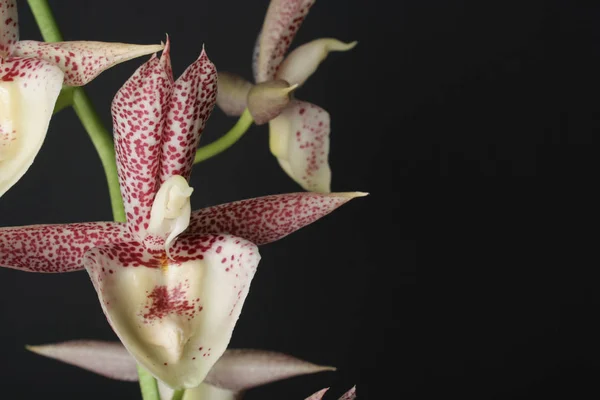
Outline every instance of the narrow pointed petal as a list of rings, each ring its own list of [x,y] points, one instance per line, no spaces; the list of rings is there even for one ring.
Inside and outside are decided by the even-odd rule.
[[[270,351],[242,349],[233,349],[225,352],[207,376],[205,382],[211,385],[236,392],[242,391],[273,382],[297,376],[326,371],[332,371],[336,369],[328,366],[321,366],[284,354]]]
[[[102,245],[116,241],[131,240],[131,236],[123,224],[114,222],[92,222],[61,225],[35,225],[29,226],[0,228],[0,266],[32,272],[42,272],[51,273],[66,272],[83,269],[83,257],[86,251],[96,246]]]
[[[235,74],[226,72],[219,72],[218,77],[217,104],[224,113],[229,116],[240,116],[246,107],[248,93],[253,85],[241,77]]]
[[[122,343],[101,341],[76,340],[59,343],[46,345],[32,346],[27,346],[27,349],[37,354],[64,362],[112,379],[127,381],[138,381],[136,362],[121,344]]]
[[[157,178],[159,169],[162,144],[162,135],[165,124],[173,82],[167,45],[161,58],[153,57],[136,71],[116,94],[112,104],[112,112],[114,131],[114,138],[120,184],[129,228],[142,240],[148,227],[152,205],[158,188]]]
[[[339,400],[352,400],[356,399],[357,395],[356,394],[356,388],[355,386],[353,387],[341,397],[340,398]]]
[[[305,399],[306,400],[322,400],[325,394],[329,389],[328,387],[317,392]]]
[[[316,0],[271,0],[257,45],[258,50],[255,79],[257,83],[263,82],[274,78],[278,68],[284,58],[285,54],[310,8],[314,4]]]
[[[18,42],[19,38],[18,12],[17,11],[16,0],[0,0],[0,58],[6,58],[12,53],[14,45]]]
[[[31,59],[11,58],[0,63],[0,197],[21,178],[32,164],[45,138],[56,100],[62,87],[63,73],[57,67],[41,60]]]
[[[86,254],[85,266],[97,291],[103,309],[114,330],[133,357],[156,377],[173,388],[191,388],[199,385],[227,347],[260,258],[256,246],[242,239],[227,235],[208,235],[204,236],[183,236],[176,241],[171,250],[172,260],[168,259],[165,252],[150,253],[139,243],[123,243],[95,248]]]
[[[216,102],[217,88],[217,73],[214,65],[203,50],[199,58],[191,65],[175,83],[170,102],[170,107],[162,145],[160,180],[161,184],[173,175],[180,175],[189,180],[198,143],[206,122],[212,111]]]
[[[163,49],[164,45],[137,45],[121,43],[111,43],[88,41],[74,41],[51,43],[32,41],[19,41],[14,47],[14,56],[43,59],[56,65],[65,72],[65,85],[80,86],[87,84],[105,70],[117,64],[145,55],[157,52]]]
[[[270,121],[270,146],[272,154],[277,158],[281,166],[287,174],[306,190],[325,193],[330,192],[331,178],[331,170],[328,163],[330,123],[329,114],[321,108],[312,104],[295,100],[276,118]]]
[[[355,47],[358,42],[344,43],[336,39],[328,38],[322,38],[307,43],[297,48],[288,55],[281,65],[276,75],[276,79],[282,79],[292,84],[302,85],[317,69],[320,64],[327,56],[332,51],[347,51]]]
[[[195,211],[192,215],[188,231],[197,234],[210,234],[227,233],[244,238],[257,245],[262,245],[276,241],[301,228],[312,223],[325,216],[337,208],[354,198],[366,195],[366,193],[356,192],[323,194],[307,192],[266,196],[223,204]]]
[[[257,125],[261,125],[277,117],[291,101],[291,94],[298,85],[291,85],[284,80],[274,80],[255,85],[249,92],[247,97],[248,101],[248,108],[252,116],[254,121]]]

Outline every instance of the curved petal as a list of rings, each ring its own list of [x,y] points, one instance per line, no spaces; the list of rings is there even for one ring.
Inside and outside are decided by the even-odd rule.
[[[195,211],[192,215],[188,231],[196,234],[221,233],[226,233],[242,237],[257,245],[262,245],[276,241],[301,228],[314,222],[354,198],[366,195],[366,193],[356,192],[323,194],[306,192],[266,196],[223,204]]]
[[[42,60],[14,58],[4,61],[0,66],[0,197],[21,178],[33,162],[43,143],[53,111],[54,105],[62,87],[63,73],[56,67]]]
[[[0,0],[0,58],[6,58],[12,53],[14,45],[18,42],[19,38],[18,12],[17,11],[16,0]]]
[[[302,85],[317,69],[320,64],[327,56],[332,51],[347,51],[355,47],[358,42],[344,43],[334,38],[322,38],[307,43],[297,48],[288,55],[280,66],[276,76],[277,79],[283,79],[291,84]]]
[[[281,62],[284,58],[285,54],[302,22],[308,13],[310,8],[317,0],[271,0],[257,44],[258,48],[258,54],[256,58],[255,77],[256,82],[258,83],[273,79]]]
[[[171,249],[172,260],[168,259],[164,251],[151,254],[139,243],[125,243],[100,247],[90,250],[86,256],[85,265],[97,291],[103,309],[114,330],[133,357],[150,372],[172,388],[191,388],[199,385],[226,349],[260,258],[256,246],[242,239],[227,235],[207,235],[203,236],[185,236],[178,239]]]
[[[272,154],[277,158],[281,166],[287,174],[306,190],[325,193],[330,192],[331,176],[331,170],[328,163],[330,123],[329,114],[321,108],[312,104],[295,100],[276,118],[270,121],[270,146]]]
[[[258,84],[251,88],[247,96],[248,108],[251,115],[254,121],[257,125],[261,125],[269,121],[278,116],[289,103],[291,99],[291,93],[295,90],[298,85],[291,85],[287,82],[283,80],[273,80]]]
[[[160,179],[161,184],[173,175],[180,175],[189,180],[198,143],[206,122],[212,111],[216,102],[217,82],[217,73],[214,65],[203,50],[198,59],[191,65],[187,69],[175,83],[173,92],[170,101],[169,111],[162,144]]]
[[[297,376],[326,371],[334,371],[335,367],[321,366],[284,354],[270,351],[243,349],[233,349],[225,352],[207,376],[205,382],[211,385],[236,392],[243,391],[273,382]]]
[[[253,85],[241,77],[235,74],[226,72],[219,72],[218,77],[217,104],[224,113],[229,116],[240,116],[246,107],[248,93]]]
[[[168,43],[160,59],[154,56],[137,70],[121,88],[114,97],[111,108],[113,120],[115,149],[121,190],[129,228],[142,240],[148,227],[153,200],[158,188],[157,176],[159,170],[163,128],[165,124],[168,104],[172,89],[173,81],[170,64]]]
[[[356,399],[356,388],[355,386],[353,387],[341,397],[340,398],[339,400],[352,400]]]
[[[88,41],[74,41],[50,43],[31,41],[19,41],[14,47],[13,55],[23,57],[32,57],[45,60],[58,66],[65,74],[65,84],[72,86],[81,86],[87,84],[105,70],[117,64],[145,55],[157,52],[163,49],[164,45],[137,45],[121,43],[111,43]]]
[[[47,345],[31,346],[27,346],[27,349],[40,355],[61,361],[87,370],[109,378],[125,381],[137,381],[138,379],[136,362],[126,350],[121,343],[117,342],[82,340],[74,340],[65,342]]]
[[[123,240],[132,240],[124,224],[115,222],[91,222],[61,225],[35,225],[29,226],[0,228],[0,265],[10,268],[33,272],[42,272],[51,273],[66,272],[83,269],[83,257],[86,251],[96,246]]]

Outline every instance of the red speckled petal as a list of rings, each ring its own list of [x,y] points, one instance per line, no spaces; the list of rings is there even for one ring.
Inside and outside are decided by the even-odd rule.
[[[183,74],[175,83],[170,103],[170,107],[163,137],[163,145],[161,163],[160,180],[161,184],[173,175],[180,175],[189,180],[198,143],[206,122],[212,111],[216,102],[217,82],[217,76],[216,69],[203,50],[200,56],[193,64],[189,66]]]
[[[340,398],[339,400],[352,400],[356,399],[357,395],[356,394],[356,388],[355,386],[352,388],[341,397]]]
[[[14,45],[18,42],[19,38],[18,13],[17,11],[16,0],[0,0],[0,58],[5,58],[11,55]]]
[[[55,103],[61,89],[63,77],[62,71],[55,66],[41,60],[32,59],[10,58],[0,63],[0,196],[16,183],[25,173],[33,162],[45,138]]]
[[[281,166],[287,174],[306,190],[325,193],[330,192],[331,180],[331,170],[328,163],[330,124],[330,118],[328,113],[318,106],[305,102],[294,100],[278,117],[270,121],[270,145],[271,151],[277,158]]]
[[[214,233],[226,233],[242,237],[258,245],[262,245],[276,241],[301,228],[312,223],[328,214],[353,198],[366,194],[359,192],[323,194],[304,192],[296,193],[266,196],[219,205],[199,210],[193,213],[188,230],[190,232],[201,234]]]
[[[137,45],[121,43],[111,43],[87,41],[75,41],[51,43],[32,41],[19,41],[14,47],[14,56],[39,58],[55,64],[65,72],[65,84],[72,86],[80,86],[88,83],[105,70],[117,64],[145,55],[161,51],[164,45]]]
[[[317,392],[305,399],[306,400],[322,400],[325,394],[329,389],[328,387]]]
[[[235,74],[226,72],[218,72],[217,106],[228,116],[240,116],[246,107],[247,99],[248,94],[253,85],[241,77]]]
[[[83,340],[76,340],[59,343],[46,345],[32,346],[27,346],[27,349],[38,354],[67,363],[112,379],[127,381],[138,381],[136,362],[121,344],[117,342]]]
[[[255,75],[255,79],[257,83],[273,79],[297,31],[315,0],[271,0],[257,45],[258,47],[258,53],[256,57]]]
[[[237,392],[264,385],[273,382],[297,376],[335,370],[333,367],[321,366],[284,354],[270,351],[243,349],[233,349],[225,352],[207,376],[205,382],[214,386]]]
[[[284,80],[292,84],[302,85],[317,69],[321,62],[324,61],[328,54],[333,51],[346,51],[350,50],[356,46],[357,42],[348,43],[344,43],[336,39],[328,38],[322,38],[310,42],[298,47],[287,56],[281,65],[275,78]]]
[[[124,224],[113,222],[93,222],[59,225],[33,225],[29,226],[0,228],[0,265],[5,267],[33,272],[55,273],[66,272],[83,269],[83,257],[86,251],[94,247],[116,241],[131,240],[131,237]]]
[[[155,194],[159,188],[157,180],[159,171],[163,129],[165,125],[167,111],[173,85],[168,48],[167,46],[160,59],[153,57],[139,68],[117,93],[112,103],[112,111],[114,131],[114,138],[120,184],[129,228],[142,240],[145,235]]]
[[[99,296],[102,307],[111,325],[125,346],[135,359],[156,377],[173,388],[191,388],[199,385],[227,347],[260,258],[258,250],[255,245],[243,239],[227,235],[181,236],[172,247],[170,253],[173,258],[169,259],[163,251],[150,254],[144,247],[135,242],[97,247],[86,253],[85,265]]]

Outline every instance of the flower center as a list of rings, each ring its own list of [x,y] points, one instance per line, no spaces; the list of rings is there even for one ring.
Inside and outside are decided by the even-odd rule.
[[[171,245],[179,234],[185,231],[189,224],[191,213],[190,197],[193,191],[186,179],[179,175],[174,175],[165,181],[160,188],[156,195],[152,206],[149,226],[147,232],[150,234],[164,239],[164,248],[169,258],[171,258],[169,251]]]

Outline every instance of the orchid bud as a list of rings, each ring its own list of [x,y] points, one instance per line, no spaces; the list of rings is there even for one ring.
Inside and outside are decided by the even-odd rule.
[[[292,85],[283,80],[275,80],[269,81],[255,85],[248,93],[248,108],[256,124],[259,125],[266,123],[278,116],[289,103],[291,99],[291,93],[297,88],[298,84]]]
[[[231,116],[237,116],[241,115],[245,108],[248,94],[253,85],[241,77],[235,74],[226,72],[218,72],[217,104],[226,115]]]

